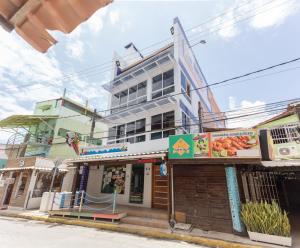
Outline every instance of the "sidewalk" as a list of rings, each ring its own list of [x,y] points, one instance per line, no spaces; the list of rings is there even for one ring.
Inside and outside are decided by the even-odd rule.
[[[229,234],[214,232],[207,232],[197,229],[193,229],[192,232],[177,231],[172,233],[167,229],[152,228],[126,224],[122,224],[98,221],[79,219],[55,217],[48,217],[48,213],[43,213],[36,210],[21,210],[9,209],[9,210],[0,210],[0,216],[3,216],[17,218],[22,218],[30,220],[42,221],[52,223],[57,223],[69,225],[75,225],[99,229],[103,230],[120,232],[144,236],[151,238],[175,240],[183,241],[196,244],[210,247],[227,248],[244,248],[273,247],[275,248],[280,246],[269,245],[251,241],[247,238]]]

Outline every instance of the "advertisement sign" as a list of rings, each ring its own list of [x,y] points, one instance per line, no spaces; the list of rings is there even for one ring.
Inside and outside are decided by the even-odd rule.
[[[253,130],[240,130],[236,131],[231,131],[210,133],[192,134],[169,136],[169,158],[174,159],[204,158],[214,158],[245,157],[249,158],[256,157],[260,157],[259,145],[257,132]]]
[[[128,151],[128,145],[126,144],[114,144],[112,145],[101,146],[91,147],[85,147],[81,148],[81,151],[80,156],[95,155],[100,155],[109,153],[113,153],[124,152]]]
[[[212,157],[259,157],[260,155],[259,145],[257,132],[253,130],[243,130],[239,131],[231,131],[211,133],[211,138],[210,142],[212,154]]]

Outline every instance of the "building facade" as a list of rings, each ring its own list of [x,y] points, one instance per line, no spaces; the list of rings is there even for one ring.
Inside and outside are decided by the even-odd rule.
[[[94,128],[92,122],[101,117],[92,110],[67,98],[63,97],[56,99],[37,103],[33,115],[14,115],[0,121],[1,128],[17,130],[9,139],[4,149],[8,155],[7,164],[6,168],[1,169],[0,203],[1,207],[38,208],[44,192],[49,191],[55,167],[59,168],[54,181],[56,184],[53,189],[60,191],[70,191],[73,182],[74,172],[72,169],[66,170],[63,162],[65,159],[78,156],[78,145],[94,144],[97,145],[101,144],[101,138],[106,127],[100,122],[95,123]]]
[[[151,208],[170,209],[170,170],[168,166],[165,167],[165,175],[160,171],[161,165],[167,162],[168,139],[170,135],[195,132],[202,128],[221,128],[225,126],[223,116],[206,81],[181,25],[177,17],[172,28],[173,42],[145,57],[141,54],[135,46],[131,43],[125,47],[127,54],[122,58],[115,54],[111,81],[103,86],[110,94],[109,108],[110,112],[102,119],[109,127],[103,147],[84,147],[80,157],[71,161],[82,171],[82,175],[78,173],[77,186],[74,190],[85,190],[89,195],[99,196],[111,193],[114,187],[118,190],[117,202],[121,204]]]

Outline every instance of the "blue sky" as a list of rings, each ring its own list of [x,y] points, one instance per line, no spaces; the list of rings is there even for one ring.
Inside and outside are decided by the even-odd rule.
[[[185,29],[191,29],[187,34],[192,43],[204,39],[208,42],[204,45],[194,46],[194,51],[209,84],[300,56],[299,48],[300,40],[299,24],[300,20],[300,3],[296,0],[253,0],[167,1],[123,1],[117,0],[107,7],[96,12],[89,20],[78,27],[70,34],[65,35],[59,32],[50,32],[60,41],[45,54],[41,54],[33,49],[15,33],[8,33],[0,28],[0,100],[1,104],[0,113],[0,120],[12,114],[26,114],[31,113],[35,102],[53,98],[60,96],[66,86],[69,97],[82,102],[89,100],[89,104],[99,110],[107,108],[107,93],[100,87],[110,79],[109,63],[115,50],[121,55],[125,52],[123,46],[132,41],[145,55],[168,42],[167,41],[143,50],[154,43],[170,38],[170,29],[174,17],[178,16]],[[236,108],[253,106],[266,103],[299,97],[300,87],[299,77],[300,69],[298,68],[270,76],[224,86],[212,88],[222,111]],[[288,68],[300,67],[300,62],[274,70],[273,72]],[[213,18],[224,12],[228,13],[215,19]],[[200,24],[206,22],[205,26]]]

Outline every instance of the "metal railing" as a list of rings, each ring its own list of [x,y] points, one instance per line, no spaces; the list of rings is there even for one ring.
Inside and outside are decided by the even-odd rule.
[[[50,211],[57,210],[64,210],[77,211],[78,213],[85,212],[107,213],[112,214],[116,214],[116,196],[117,194],[115,190],[113,194],[102,196],[93,196],[84,191],[77,191],[75,194],[69,195],[65,193],[55,193],[54,197],[52,202]],[[80,213],[77,217],[80,218]]]
[[[274,144],[280,144],[294,142],[299,142],[300,144],[300,123],[291,123],[293,124],[289,124],[276,127],[270,129],[271,136]]]

